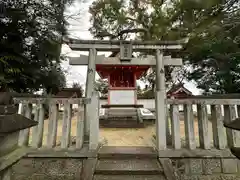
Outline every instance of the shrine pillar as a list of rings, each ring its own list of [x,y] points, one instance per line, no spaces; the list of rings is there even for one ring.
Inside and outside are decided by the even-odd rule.
[[[156,94],[155,98],[156,116],[156,140],[157,148],[158,150],[162,150],[166,149],[167,145],[166,144],[166,116],[165,99],[166,95],[165,90],[165,78],[164,69],[163,54],[158,48],[156,51]]]
[[[97,52],[95,48],[91,48],[93,49],[89,49],[89,57],[87,73],[86,87],[85,96],[87,98],[91,98],[93,94],[94,90],[95,77],[96,67],[95,62],[96,64],[96,58]],[[89,139],[90,128],[91,112],[92,103],[95,103],[91,101],[91,103],[85,105],[85,113],[84,131],[84,135],[85,139],[84,140],[88,141]]]

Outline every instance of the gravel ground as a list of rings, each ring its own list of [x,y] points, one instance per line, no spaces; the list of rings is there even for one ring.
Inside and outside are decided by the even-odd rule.
[[[102,143],[103,141],[103,145],[114,146],[152,146],[152,141],[151,139],[155,133],[155,127],[153,124],[152,126],[148,126],[144,128],[101,128],[100,131],[100,139]]]
[[[152,146],[152,138],[156,131],[155,129],[155,125],[153,124],[149,125],[144,128],[100,128],[100,140],[103,145],[114,146]],[[59,120],[58,124],[57,135],[57,144],[59,144],[61,139],[62,131],[62,120]],[[48,132],[48,120],[44,120],[44,125],[43,144],[46,145],[46,141]],[[71,136],[76,136],[76,119],[74,116],[72,119],[71,132]],[[185,140],[185,135],[184,122],[180,120],[180,127],[181,139]],[[198,124],[196,120],[195,121],[194,125],[195,129],[195,133],[196,139],[197,144],[199,144],[198,135]],[[212,135],[212,125],[210,121],[209,124],[209,136],[212,141]],[[31,143],[31,139],[30,137],[30,141]]]

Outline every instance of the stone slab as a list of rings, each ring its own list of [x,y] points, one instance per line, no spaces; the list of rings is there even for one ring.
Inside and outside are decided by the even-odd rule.
[[[209,175],[217,173],[221,173],[222,169],[221,171],[221,161],[220,159],[216,159],[208,158],[209,159],[204,159],[202,160],[203,166],[203,174],[208,175]]]
[[[185,173],[188,174],[194,175],[194,174],[198,175],[203,174],[202,159],[192,159],[192,158],[185,161],[188,162],[184,165],[186,165]]]
[[[218,174],[216,175],[190,175],[192,176],[186,175],[181,175],[181,180],[240,180],[238,179],[240,178],[235,175],[228,175]]]
[[[94,180],[166,180],[166,178],[162,175],[95,175],[94,178]]]
[[[159,158],[167,158],[165,157],[172,158],[192,158],[235,158],[234,154],[233,156],[230,150],[228,149],[219,150],[217,149],[206,150],[202,149],[197,149],[191,150],[182,148],[182,149],[177,150],[173,149],[168,149],[159,151]]]
[[[13,177],[15,178],[12,180],[76,180],[76,177],[75,176],[70,174],[66,175],[62,175],[54,176],[43,174],[35,174],[28,176],[30,175],[15,174]]]
[[[16,149],[16,150],[2,157],[0,157],[0,171],[1,171],[6,168],[10,166],[19,160],[25,155],[28,153],[28,149],[24,147],[22,148]]]
[[[146,159],[146,160],[135,159],[121,160],[120,159],[116,160],[112,160],[108,159],[109,160],[99,160],[96,167],[95,173],[98,174],[129,174],[133,175],[133,174],[137,175],[144,174],[162,174],[163,172],[163,170],[159,164],[157,160]]]
[[[25,156],[25,157],[34,158],[84,158],[93,157],[97,157],[97,151],[93,151],[89,150],[87,146],[83,145],[85,146],[81,149],[80,150],[75,148],[69,149],[71,148],[67,149],[64,150],[60,148],[56,148],[48,149],[47,148],[33,149],[29,150],[28,154],[26,155]]]
[[[92,180],[93,178],[93,174],[94,176],[95,169],[97,162],[97,158],[89,158],[83,161],[83,167],[81,176],[81,180]]]
[[[163,167],[164,173],[165,176],[167,180],[179,180],[180,177],[179,177],[177,173],[174,169],[170,159],[168,158],[160,158],[159,161],[162,167]]]
[[[60,179],[63,177],[70,177],[73,179],[80,179],[80,176],[83,164],[83,159],[69,159],[49,158],[24,158],[20,160],[20,161],[13,165],[13,171],[16,176],[29,177],[33,177],[39,175],[41,180],[42,176],[49,177],[48,179]]]
[[[240,180],[240,176],[234,175],[221,175],[221,180]]]
[[[135,146],[137,147],[121,146],[117,146],[119,147],[113,146],[105,146],[101,148],[100,148],[98,153],[98,157],[101,159],[104,158],[104,159],[108,158],[112,159],[113,158],[117,159],[130,158],[136,158],[141,159],[148,158],[157,159],[157,152],[151,147],[143,147]]]
[[[132,107],[137,108],[143,108],[143,105],[137,104],[107,104],[100,106],[103,108],[134,108]]]
[[[239,160],[236,159],[224,159],[220,160],[222,161],[222,172],[228,174],[232,174],[237,173],[237,169],[238,169],[237,165],[237,161]]]

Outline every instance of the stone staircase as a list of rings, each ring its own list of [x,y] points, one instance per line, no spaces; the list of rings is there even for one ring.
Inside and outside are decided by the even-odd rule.
[[[105,117],[100,119],[100,125],[101,127],[118,128],[139,128],[144,127],[144,124],[140,120],[137,108],[108,108],[110,109],[106,109],[106,112]]]
[[[177,180],[173,175],[172,171],[170,176],[169,172],[165,172],[167,167],[164,167],[158,159],[156,154],[152,148],[148,147],[108,147],[104,147],[99,150],[98,158],[95,169],[93,180]]]

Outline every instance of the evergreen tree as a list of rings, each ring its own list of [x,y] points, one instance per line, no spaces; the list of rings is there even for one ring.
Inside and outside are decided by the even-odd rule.
[[[201,1],[183,0],[164,1],[160,0],[142,1],[136,0],[130,1],[120,0],[95,0],[90,8],[92,26],[90,30],[94,37],[101,39],[125,39],[129,38],[131,34],[135,34],[135,39],[146,40],[176,40],[188,38],[189,41],[181,54],[173,54],[173,56],[179,56],[184,57],[185,64],[193,67],[193,71],[188,71],[186,77],[197,82],[198,87],[206,91],[222,93],[228,93],[239,92],[239,31],[239,9],[240,5],[238,0],[221,1],[219,0],[205,0]],[[153,91],[155,82],[155,68],[152,73],[148,74],[144,79],[150,83]],[[165,67],[166,81],[171,81],[171,73],[175,68],[171,67]]]
[[[0,86],[19,92],[31,92],[43,89],[53,93],[65,85],[65,76],[63,71],[60,66],[61,59],[60,56],[62,40],[62,36],[66,34],[66,27],[67,23],[64,17],[64,9],[72,2],[69,0],[65,0],[61,1],[57,0],[47,0],[43,1],[35,0],[9,0],[0,2],[1,11],[0,22],[0,38],[1,36],[0,45]]]

